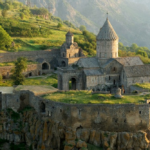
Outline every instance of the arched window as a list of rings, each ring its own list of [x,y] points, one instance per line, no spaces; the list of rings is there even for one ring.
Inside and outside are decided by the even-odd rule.
[[[62,67],[66,67],[66,62],[64,61],[62,61],[61,65],[62,63]]]
[[[32,76],[32,72],[31,73],[30,71],[29,76]]]
[[[65,54],[63,52],[63,57],[65,57]]]
[[[42,70],[46,70],[50,69],[48,63],[43,63],[42,66]]]
[[[45,104],[42,102],[40,106],[40,111],[43,113],[45,113]]]
[[[115,66],[113,69],[114,73],[116,70]]]
[[[71,78],[69,81],[69,89],[72,90],[76,90],[76,85],[77,87],[76,83],[77,85],[76,80],[75,78]]]

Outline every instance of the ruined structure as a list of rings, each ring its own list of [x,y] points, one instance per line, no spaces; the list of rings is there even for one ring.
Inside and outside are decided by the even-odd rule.
[[[119,39],[117,35],[112,26],[107,18],[103,26],[97,36],[97,53],[96,57],[82,58],[81,58],[71,66],[67,67],[58,67],[58,89],[63,90],[70,90],[68,89],[77,90],[75,89],[82,90],[105,91],[109,91],[113,94],[115,92],[117,87],[119,87],[123,90],[122,94],[130,92],[130,86],[136,83],[139,83],[150,82],[150,76],[149,72],[150,68],[150,65],[144,65],[140,58],[138,56],[136,57],[121,57],[123,58],[118,57],[118,43]],[[70,82],[70,87],[69,85]]]
[[[25,73],[26,76],[32,76],[41,75],[47,73],[53,72],[57,67],[65,67],[71,65],[75,63],[80,59],[78,58],[84,57],[83,53],[82,55],[82,51],[78,46],[78,44],[74,42],[74,38],[73,34],[69,31],[66,35],[66,40],[60,49],[54,49],[39,51],[20,52],[2,53],[0,55],[0,63],[7,62],[11,62],[16,61],[18,57],[25,57],[29,60],[31,60],[38,63],[33,65],[35,67],[28,66],[28,70]],[[4,67],[0,67],[0,72],[4,79],[9,77],[11,72],[12,67],[10,66],[6,66]]]
[[[127,150],[132,149],[141,150],[145,150],[149,147],[150,139],[149,135],[150,131],[149,130],[150,124],[149,120],[150,116],[149,104],[142,104],[138,105],[132,104],[128,104],[120,105],[122,104],[110,105],[98,104],[94,105],[88,104],[71,104],[59,103],[44,99],[40,97],[34,96],[33,92],[25,91],[21,91],[11,94],[0,94],[0,138],[9,140],[11,142],[18,143],[25,142],[28,146],[32,146],[33,150],[45,150],[49,149],[62,150],[74,150],[82,148],[88,150],[88,145],[91,144],[95,146],[101,147],[105,150],[111,149],[112,150]],[[7,108],[11,108],[15,111],[20,111],[21,113],[18,119],[13,120],[13,115],[11,118],[11,111]]]

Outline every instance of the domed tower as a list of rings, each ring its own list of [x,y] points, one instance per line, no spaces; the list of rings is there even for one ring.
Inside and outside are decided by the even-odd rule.
[[[74,43],[74,37],[72,32],[71,34],[70,30],[66,35],[66,42],[69,46],[70,45]]]
[[[100,30],[99,34],[97,36],[97,49],[96,47],[97,53],[97,57],[100,58],[114,58],[118,57],[118,43],[119,39],[118,36],[112,26],[107,17],[106,21],[103,26]]]

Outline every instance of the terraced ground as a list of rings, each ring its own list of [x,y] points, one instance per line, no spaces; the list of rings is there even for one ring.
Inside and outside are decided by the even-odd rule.
[[[145,99],[149,99],[150,98],[150,94],[142,95],[124,95],[122,99],[117,99],[111,94],[92,94],[92,91],[68,91],[66,92],[57,92],[49,94],[44,95],[42,96],[43,98],[58,102],[68,103],[73,104],[100,104],[98,103],[105,104],[124,104],[131,103],[138,104],[145,103]]]

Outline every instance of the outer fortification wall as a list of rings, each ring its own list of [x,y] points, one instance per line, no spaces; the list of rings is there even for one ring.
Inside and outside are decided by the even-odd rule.
[[[33,60],[34,61],[38,59],[38,58],[42,58],[48,61],[52,60],[50,59],[54,57],[59,57],[60,55],[60,50],[58,49],[51,49],[49,50],[43,50],[35,51],[17,52],[1,53],[0,54],[0,60],[1,64],[3,62],[10,62],[14,61],[19,57],[25,57],[29,60]]]
[[[79,127],[88,128],[99,129],[105,131],[116,131],[120,132],[127,131],[132,131],[145,130],[149,128],[149,120],[150,116],[149,111],[149,105],[147,104],[136,105],[134,104],[128,104],[120,105],[122,104],[110,105],[99,104],[93,105],[89,104],[83,105],[85,104],[71,104],[59,103],[48,100],[43,99],[40,97],[34,96],[33,92],[25,91],[21,91],[13,94],[3,94],[1,103],[2,107],[2,109],[7,108],[12,108],[18,110],[22,109],[26,106],[30,106],[34,107],[37,112],[48,117],[57,122],[64,124],[73,128],[76,129]]]

